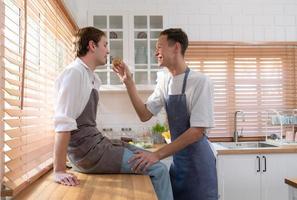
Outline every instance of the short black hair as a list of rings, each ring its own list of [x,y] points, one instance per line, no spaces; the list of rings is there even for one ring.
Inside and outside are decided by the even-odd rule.
[[[102,31],[94,27],[90,27],[85,27],[78,30],[76,34],[75,46],[76,56],[81,57],[86,55],[89,50],[88,48],[89,42],[89,41],[93,41],[97,46],[97,43],[101,40],[102,36],[105,36],[105,33]]]
[[[160,36],[165,35],[167,36],[167,39],[170,43],[170,41],[176,43],[176,42],[180,43],[181,47],[181,52],[184,57],[186,51],[188,47],[188,37],[186,33],[180,28],[170,28],[163,30],[160,34]]]

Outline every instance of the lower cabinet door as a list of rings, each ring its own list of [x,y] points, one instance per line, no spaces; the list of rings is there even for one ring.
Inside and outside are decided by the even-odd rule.
[[[260,160],[260,155],[252,154],[241,154],[239,155],[219,155],[217,161],[218,178],[219,194],[220,200],[261,200],[261,185]]]
[[[297,200],[297,188],[291,186],[287,186],[290,188],[288,188],[289,192],[288,190],[289,194],[289,200]]]
[[[262,191],[261,195],[263,200],[273,200],[288,199],[288,186],[284,183],[284,179],[290,177],[297,177],[297,154],[293,153],[285,153],[281,154],[266,154],[261,155],[263,169],[261,173],[261,179]],[[266,163],[266,168],[265,166]]]

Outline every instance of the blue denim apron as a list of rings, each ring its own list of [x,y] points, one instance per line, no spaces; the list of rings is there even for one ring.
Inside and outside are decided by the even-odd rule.
[[[208,142],[207,138],[204,134],[202,138],[186,147],[173,155],[173,162],[170,168],[170,174],[174,198],[176,200],[217,200],[218,198],[216,163],[214,155]],[[171,136],[172,142],[176,139],[188,129],[190,128],[190,116],[188,112],[185,92],[189,71],[189,67],[185,72],[182,89],[182,94],[178,95],[168,95],[165,99],[165,104]],[[168,87],[170,80],[169,78],[167,89],[168,94]]]

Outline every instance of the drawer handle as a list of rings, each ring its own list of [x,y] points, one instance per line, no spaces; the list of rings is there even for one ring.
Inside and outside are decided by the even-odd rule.
[[[264,168],[263,172],[266,172],[267,171],[266,164],[266,156],[263,156],[264,162]]]
[[[260,172],[260,158],[261,157],[257,156],[258,162],[258,167],[257,172]]]

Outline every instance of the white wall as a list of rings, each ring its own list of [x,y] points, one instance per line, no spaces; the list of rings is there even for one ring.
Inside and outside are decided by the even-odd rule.
[[[88,26],[88,12],[96,10],[108,11],[121,13],[126,12],[133,14],[134,12],[147,14],[151,13],[158,13],[164,16],[164,27],[182,27],[188,34],[191,41],[244,41],[248,42],[267,41],[297,41],[297,0],[64,0],[69,9],[80,27]],[[125,92],[105,92],[100,95],[100,102],[99,127],[116,127],[117,130],[121,127],[136,127],[140,125],[148,126],[154,123],[156,119],[145,124],[139,121]],[[151,92],[142,92],[141,97],[145,100]]]
[[[164,15],[164,23],[166,27],[182,27],[188,33],[190,40],[215,41],[297,41],[297,0],[83,0],[64,0],[66,4],[70,9],[79,26],[82,27],[87,25],[87,12],[90,10],[117,11],[128,11],[132,13],[142,11],[145,13],[154,12],[159,12]]]
[[[99,97],[99,109],[97,117],[98,121],[98,127],[101,131],[104,128],[113,128],[113,131],[118,132],[123,128],[132,128],[132,130],[136,131],[140,128],[152,126],[156,122],[157,118],[154,118],[149,121],[144,123],[140,121],[129,99],[128,94],[124,91],[117,92],[111,91],[113,92],[103,91],[105,92],[100,92]],[[143,101],[145,102],[151,92],[146,91],[146,92],[141,91],[139,94]],[[159,117],[159,121],[164,121],[160,115]]]

